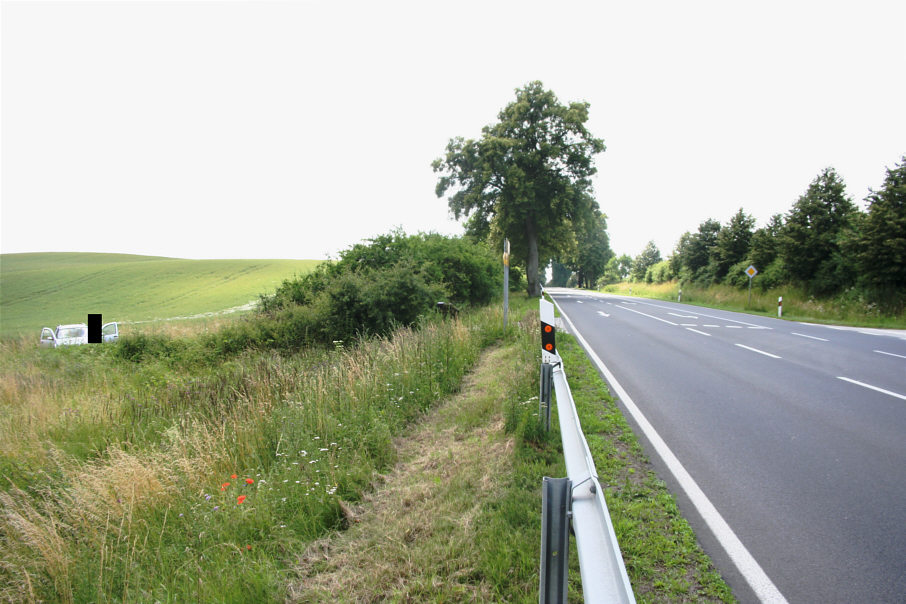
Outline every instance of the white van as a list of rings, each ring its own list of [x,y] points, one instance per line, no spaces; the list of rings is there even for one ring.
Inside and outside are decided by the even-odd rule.
[[[41,334],[40,343],[40,347],[55,348],[60,346],[88,344],[88,328],[87,324],[82,323],[76,324],[59,325],[55,331],[48,327],[44,327]],[[114,342],[118,340],[118,323],[113,322],[102,325],[102,342]]]

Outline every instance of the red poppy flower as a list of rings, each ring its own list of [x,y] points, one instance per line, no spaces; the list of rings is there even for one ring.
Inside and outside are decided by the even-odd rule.
[[[252,546],[250,545],[246,545],[246,550],[251,550],[252,548]]]
[[[237,497],[237,505],[238,505],[242,504],[245,500],[246,499],[246,495],[241,495]]]
[[[230,486],[230,483],[228,482],[224,482],[221,487],[221,491],[225,491],[226,487]]]
[[[236,479],[237,477],[237,475],[235,474],[231,474],[230,478],[232,479]]]
[[[247,478],[245,481],[246,483],[250,485],[254,483],[254,480],[250,478]]]

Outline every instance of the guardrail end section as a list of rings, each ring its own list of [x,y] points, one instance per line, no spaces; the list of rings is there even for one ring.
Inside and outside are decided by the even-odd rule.
[[[558,604],[567,601],[568,571],[569,522],[572,485],[571,479],[544,477],[542,487],[542,515],[541,562],[539,604]]]

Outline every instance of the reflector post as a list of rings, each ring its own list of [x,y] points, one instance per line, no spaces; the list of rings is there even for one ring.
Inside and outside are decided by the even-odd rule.
[[[554,310],[552,304],[542,299],[540,303],[541,335],[542,357],[542,362],[549,363],[555,362],[558,358],[556,348],[555,337],[556,329],[554,325]]]

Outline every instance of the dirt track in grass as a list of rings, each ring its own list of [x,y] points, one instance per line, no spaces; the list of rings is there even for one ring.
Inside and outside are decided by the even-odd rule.
[[[485,351],[460,392],[429,413],[407,437],[396,442],[399,461],[361,505],[345,508],[349,529],[313,543],[301,557],[286,593],[289,602],[352,602],[452,600],[463,601],[492,601],[493,588],[483,582],[475,564],[480,554],[474,544],[474,525],[485,503],[494,495],[494,482],[506,471],[514,445],[512,439],[504,435],[501,411],[506,388],[501,385],[501,368],[507,366],[506,349],[496,348]]]

